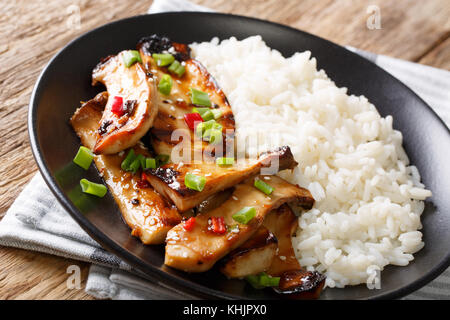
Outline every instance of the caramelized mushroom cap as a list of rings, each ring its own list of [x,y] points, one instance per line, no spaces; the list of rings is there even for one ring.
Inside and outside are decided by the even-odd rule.
[[[322,274],[316,271],[296,270],[287,271],[282,274],[280,280],[279,287],[274,289],[277,293],[289,295],[288,297],[294,299],[316,299],[319,297],[322,290],[324,286],[326,277]]]

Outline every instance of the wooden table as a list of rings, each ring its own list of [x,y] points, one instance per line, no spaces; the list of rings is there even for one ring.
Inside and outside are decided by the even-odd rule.
[[[40,71],[52,56],[70,40],[87,31],[110,21],[145,13],[152,1],[120,0],[50,0],[44,1],[8,0],[0,2],[0,86],[0,219],[14,200],[37,170],[29,145],[26,120],[28,103],[33,86]],[[205,5],[218,11],[257,17],[289,25],[323,37],[343,45],[349,45],[374,52],[450,70],[450,2],[446,0],[416,1],[398,0],[354,0],[350,1],[314,0],[193,0],[193,2]],[[88,264],[19,249],[0,247],[0,299],[91,299],[82,290],[67,290],[66,283],[68,276],[66,269],[70,264],[80,265],[84,285],[88,271]],[[377,5],[381,15],[381,29],[369,29],[366,23],[372,13],[368,12],[368,5]],[[78,9],[80,14],[80,24],[77,19]]]

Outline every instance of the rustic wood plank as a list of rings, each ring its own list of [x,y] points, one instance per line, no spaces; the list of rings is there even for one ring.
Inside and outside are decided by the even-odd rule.
[[[43,66],[66,43],[77,36],[104,23],[146,12],[152,1],[112,0],[50,0],[43,2],[22,0],[0,2],[0,125],[0,219],[37,169],[29,145],[26,125],[27,107],[33,85]],[[449,29],[450,4],[447,0],[419,1],[374,0],[369,2],[362,0],[335,1],[330,0],[192,0],[219,11],[252,16],[285,24],[313,33],[343,45],[349,45],[378,53],[428,64],[433,66],[450,69],[450,48]],[[0,248],[0,299],[81,299],[90,298],[81,290],[67,290],[66,285],[67,276],[66,271],[67,266],[74,263],[80,265],[84,282],[88,271],[88,265],[48,255],[10,248]],[[379,5],[381,12],[381,30],[370,30],[365,26],[369,15],[366,10],[369,4]],[[80,29],[74,27],[73,18],[78,5],[81,15]]]
[[[447,37],[450,30],[450,1],[413,1],[379,0],[368,1],[360,0],[335,1],[331,0],[322,1],[312,0],[294,0],[280,1],[250,0],[235,1],[221,0],[194,0],[194,2],[214,8],[219,8],[224,12],[252,16],[288,25],[317,35],[342,45],[350,45],[364,50],[408,60],[415,61],[429,48],[443,37]],[[366,23],[370,15],[367,11],[369,5],[377,5],[380,10],[382,29],[369,30]]]
[[[421,62],[420,63],[432,66],[450,71],[450,36],[446,40],[436,46],[432,49],[417,62]]]
[[[65,259],[45,254],[11,248],[2,248],[0,251],[0,259],[2,267],[0,269],[0,299],[94,299],[85,293],[84,290],[89,268],[89,264],[82,262]],[[66,269],[71,265],[76,265],[80,267],[81,273],[81,289],[68,289],[66,283],[69,276]]]
[[[110,21],[142,13],[146,11],[151,2],[133,1],[87,1],[57,0],[41,2],[18,0],[16,1],[0,1],[0,87],[0,99],[2,103],[0,107],[0,164],[0,217],[4,215],[7,209],[33,175],[37,170],[29,146],[26,121],[28,103],[34,82],[45,64],[62,46],[75,37],[95,27]],[[48,255],[10,248],[1,247],[0,252],[0,299],[91,299],[84,291],[84,287],[80,290],[68,290],[66,286],[67,277],[66,268],[71,264],[78,264],[82,269],[82,279],[85,283],[89,264],[69,260]],[[69,28],[67,20],[72,16],[68,8],[73,4],[78,4],[81,12],[81,29]]]

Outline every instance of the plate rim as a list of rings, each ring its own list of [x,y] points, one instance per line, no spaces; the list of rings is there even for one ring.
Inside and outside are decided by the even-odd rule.
[[[431,107],[417,94],[410,88],[390,73],[369,60],[346,48],[331,41],[299,29],[271,21],[247,16],[225,13],[193,11],[179,11],[147,14],[143,14],[117,20],[104,24],[79,35],[70,41],[54,54],[41,71],[34,85],[29,103],[27,124],[29,141],[33,156],[38,166],[39,171],[48,187],[61,205],[90,236],[106,249],[119,257],[132,266],[140,270],[150,277],[158,276],[167,281],[170,285],[174,285],[197,295],[215,298],[232,299],[247,299],[240,296],[209,288],[193,281],[188,281],[149,265],[116,243],[94,225],[75,207],[69,201],[62,190],[58,186],[43,158],[43,154],[38,141],[36,121],[38,105],[36,99],[40,91],[46,90],[42,87],[42,81],[46,76],[50,67],[57,58],[66,50],[88,35],[106,28],[112,25],[138,19],[150,19],[155,16],[199,15],[204,16],[220,16],[224,18],[231,17],[236,19],[247,20],[263,23],[298,33],[310,38],[324,42],[332,46],[348,52],[356,59],[361,59],[380,70],[402,86],[425,106],[447,131],[448,136],[450,136],[450,129]],[[450,266],[450,249],[445,258],[422,277],[401,288],[368,297],[369,300],[384,299],[394,299],[402,297],[422,287],[437,277]]]

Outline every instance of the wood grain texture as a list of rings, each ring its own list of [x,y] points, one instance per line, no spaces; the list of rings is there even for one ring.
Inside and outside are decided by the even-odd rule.
[[[37,169],[29,146],[26,121],[28,104],[33,86],[42,68],[55,53],[68,42],[84,32],[111,21],[139,14],[145,13],[152,1],[116,0],[49,0],[45,1],[9,0],[0,2],[0,164],[0,219]],[[284,24],[310,32],[343,45],[349,45],[370,51],[450,70],[450,2],[446,0],[416,1],[410,0],[342,0],[192,0],[218,11],[256,17]],[[10,248],[0,248],[0,299],[89,299],[83,290],[67,290],[67,266],[77,264],[81,267],[83,280],[87,280],[88,264],[73,261],[48,255]],[[371,3],[379,6],[381,15],[381,30],[369,30],[365,24],[370,15],[366,10]],[[81,16],[79,29],[75,19],[78,8]]]
[[[434,47],[421,58],[418,62],[428,65],[443,69],[450,71],[450,37],[447,37],[446,39]]]

